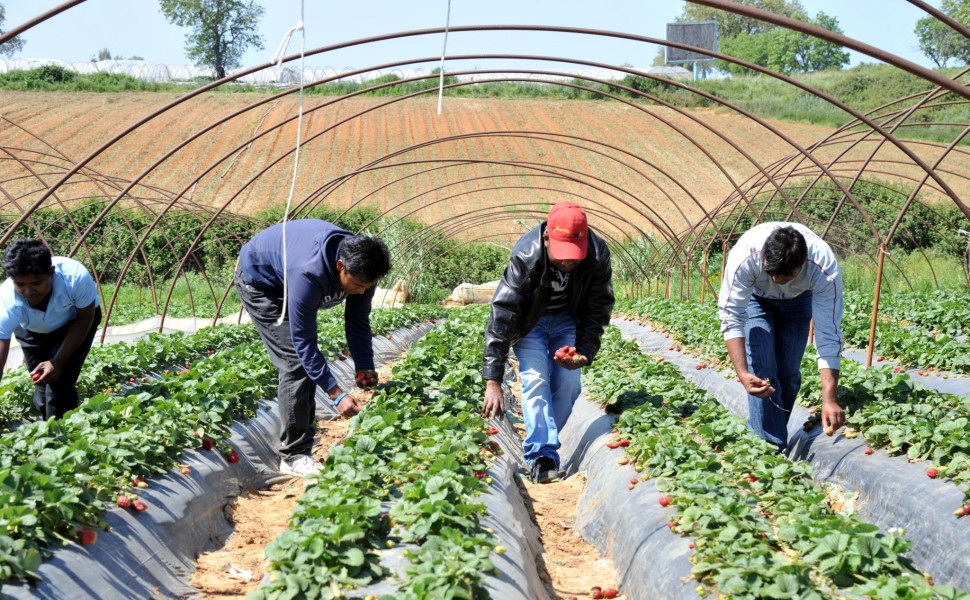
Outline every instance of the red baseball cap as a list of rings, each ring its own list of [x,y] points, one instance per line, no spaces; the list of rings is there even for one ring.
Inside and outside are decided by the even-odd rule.
[[[582,207],[572,202],[565,201],[556,204],[551,208],[548,216],[546,229],[549,239],[549,252],[551,257],[556,260],[581,260],[586,257],[588,240],[588,227],[586,215]]]

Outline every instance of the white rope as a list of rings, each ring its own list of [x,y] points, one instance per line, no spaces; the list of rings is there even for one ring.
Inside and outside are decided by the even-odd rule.
[[[301,144],[304,98],[304,68],[305,34],[303,22],[304,12],[304,4],[301,0],[301,20],[287,31],[272,61],[277,63],[278,68],[282,64],[284,55],[293,34],[297,31],[301,31],[300,64],[300,77],[299,102],[295,151],[291,183],[283,217],[282,239],[283,259],[283,294],[281,314],[276,324],[281,326],[286,316],[288,293],[287,254],[287,245],[286,226],[297,179]]]
[[[451,0],[447,0],[447,6],[446,25],[442,52],[439,70],[439,93],[438,100],[437,113],[439,116],[442,112],[443,86],[444,82],[444,64],[446,53],[448,35],[450,24],[450,16]]]

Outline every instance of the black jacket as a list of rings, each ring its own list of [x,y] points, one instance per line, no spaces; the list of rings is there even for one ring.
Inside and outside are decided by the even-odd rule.
[[[491,303],[491,316],[485,331],[485,347],[483,367],[483,377],[487,380],[503,380],[510,346],[523,338],[535,325],[545,311],[552,294],[550,271],[542,235],[546,226],[544,222],[518,240]],[[612,273],[609,249],[601,237],[590,231],[586,258],[572,271],[568,289],[568,309],[577,325],[575,346],[578,354],[586,356],[592,362],[599,348],[604,328],[610,321],[614,300],[611,283]]]

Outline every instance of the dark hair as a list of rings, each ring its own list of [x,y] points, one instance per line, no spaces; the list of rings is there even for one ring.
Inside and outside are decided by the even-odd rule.
[[[796,270],[803,266],[807,258],[807,246],[803,235],[791,226],[776,228],[768,237],[763,248],[763,269],[767,274],[786,276],[790,275]]]
[[[21,239],[15,241],[8,246],[4,255],[4,269],[8,277],[19,277],[27,275],[44,275],[49,274],[52,267],[52,253],[46,244],[38,239]]]
[[[391,267],[389,250],[384,242],[378,238],[363,236],[347,236],[340,243],[338,249],[338,256],[343,263],[345,269],[349,274],[359,278],[365,282],[377,282],[389,272]]]

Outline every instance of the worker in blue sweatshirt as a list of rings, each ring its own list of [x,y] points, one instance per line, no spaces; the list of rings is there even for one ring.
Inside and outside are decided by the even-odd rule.
[[[320,463],[311,457],[315,426],[315,390],[318,385],[325,390],[339,413],[348,418],[360,412],[361,404],[339,386],[317,344],[317,312],[345,301],[345,329],[348,345],[357,370],[357,385],[366,389],[377,384],[369,319],[372,300],[377,283],[390,269],[389,249],[380,239],[354,235],[326,221],[308,219],[291,221],[269,227],[256,235],[242,247],[234,282],[242,303],[249,314],[279,373],[278,402],[282,426],[280,472],[303,477],[320,471]]]

